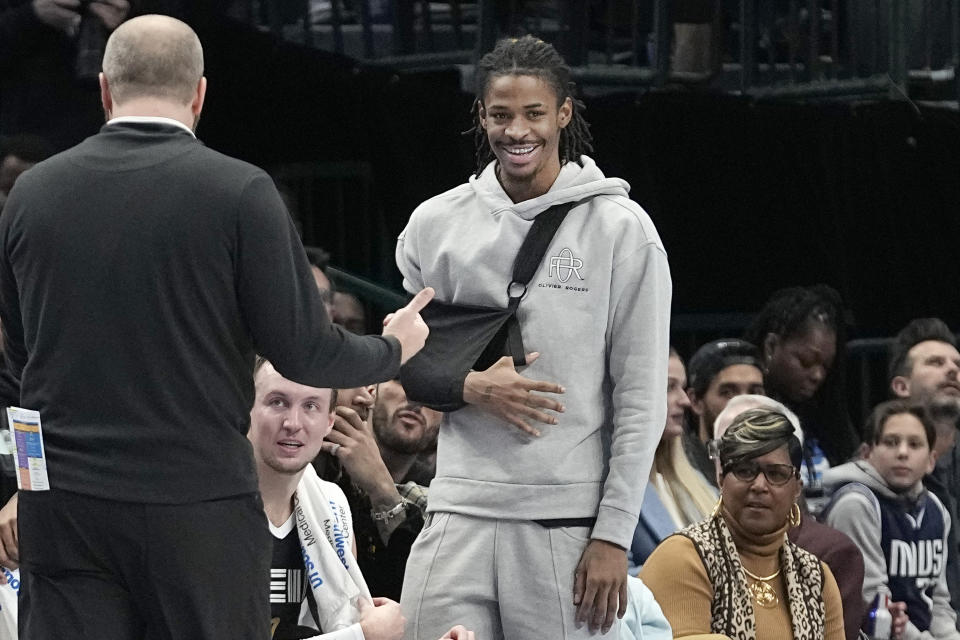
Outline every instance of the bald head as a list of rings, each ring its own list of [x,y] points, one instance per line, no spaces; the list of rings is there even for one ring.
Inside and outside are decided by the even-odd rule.
[[[134,18],[120,25],[111,35],[106,45],[103,62],[103,73],[108,83],[113,103],[120,105],[132,99],[151,98],[186,104],[192,102],[203,73],[203,52],[199,39],[193,30],[183,22],[167,16],[146,15]]]

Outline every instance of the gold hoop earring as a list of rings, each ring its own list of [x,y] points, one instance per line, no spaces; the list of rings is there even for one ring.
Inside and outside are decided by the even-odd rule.
[[[789,522],[792,527],[797,527],[801,525],[802,514],[799,506],[797,502],[792,505],[789,517]]]
[[[722,505],[722,493],[721,493],[715,506],[711,514],[711,518],[716,518],[721,513]]]

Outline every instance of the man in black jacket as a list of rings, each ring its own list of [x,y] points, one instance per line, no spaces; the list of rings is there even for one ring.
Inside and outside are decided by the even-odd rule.
[[[267,599],[270,546],[247,431],[253,395],[252,366],[255,351],[267,357],[284,377],[313,387],[349,387],[394,377],[400,364],[421,348],[428,331],[418,313],[433,294],[427,289],[389,319],[382,336],[354,337],[329,323],[296,232],[269,177],[258,168],[207,149],[193,136],[207,90],[200,42],[187,25],[165,16],[143,16],[121,24],[108,41],[99,82],[108,122],[97,136],[32,168],[16,182],[0,221],[0,314],[5,332],[5,353],[12,373],[20,379],[20,406],[40,411],[50,490],[19,493],[22,638],[269,638]]]

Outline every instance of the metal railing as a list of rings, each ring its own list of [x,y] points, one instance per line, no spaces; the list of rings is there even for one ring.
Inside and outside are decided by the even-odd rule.
[[[408,69],[472,63],[501,36],[529,31],[553,43],[575,69],[576,78],[586,85],[659,86],[669,83],[693,83],[763,97],[796,97],[874,93],[900,97],[919,87],[920,95],[930,92],[923,87],[936,86],[952,100],[960,94],[957,69],[960,58],[960,0],[712,0],[712,17],[691,37],[678,42],[677,20],[684,20],[671,0],[597,0],[434,2],[415,0],[241,0],[244,19],[280,37],[373,63]],[[693,68],[677,62],[678,47],[698,47],[704,62]]]

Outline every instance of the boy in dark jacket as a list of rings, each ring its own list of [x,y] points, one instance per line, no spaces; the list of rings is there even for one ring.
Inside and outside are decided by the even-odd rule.
[[[875,409],[864,434],[869,447],[865,460],[845,464],[830,470],[824,484],[837,490],[824,513],[826,523],[846,533],[860,547],[865,563],[864,598],[868,603],[879,593],[889,592],[892,601],[905,603],[908,619],[902,640],[960,640],[956,625],[956,615],[950,606],[945,574],[950,518],[940,501],[923,487],[922,477],[933,469],[935,458],[931,451],[935,438],[935,430],[924,408],[902,399],[881,403]]]

